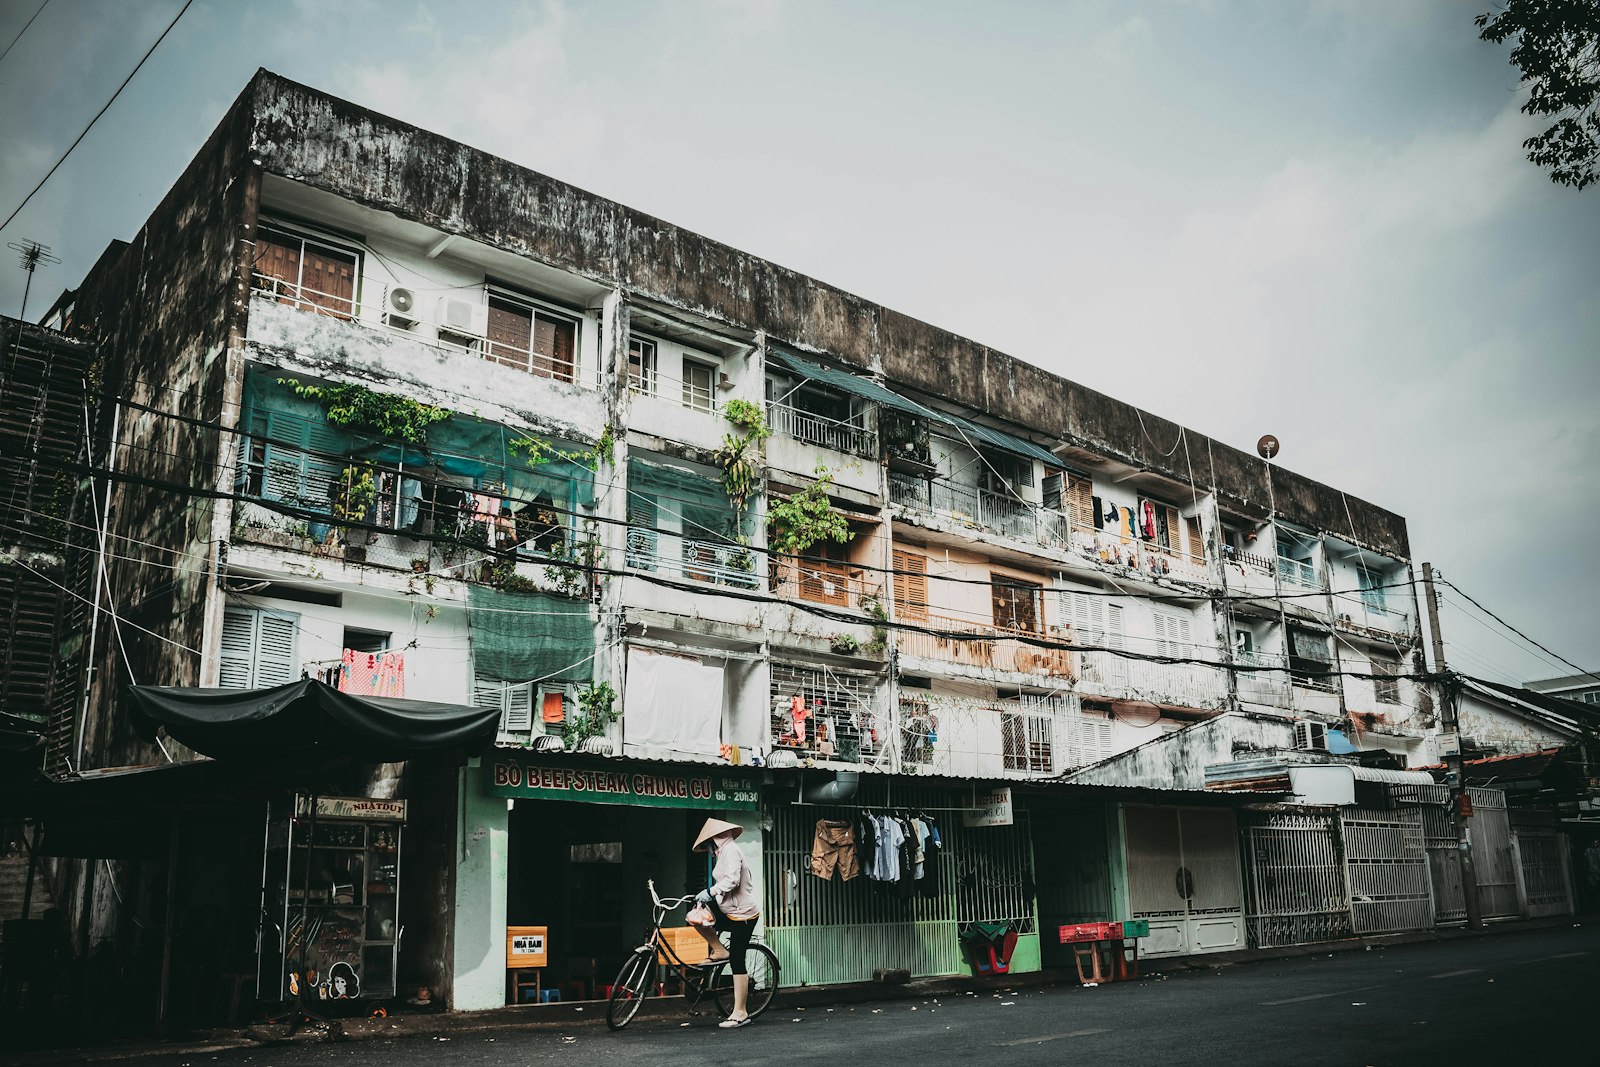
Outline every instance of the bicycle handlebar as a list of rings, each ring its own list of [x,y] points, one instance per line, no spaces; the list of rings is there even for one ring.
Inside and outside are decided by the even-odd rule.
[[[674,909],[694,900],[695,895],[689,895],[678,898],[661,898],[657,893],[652,879],[647,881],[647,885],[654,904],[658,908],[664,910]]]

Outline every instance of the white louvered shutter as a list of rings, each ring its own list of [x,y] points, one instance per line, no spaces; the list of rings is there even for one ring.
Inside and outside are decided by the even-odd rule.
[[[300,679],[301,673],[296,653],[297,645],[298,616],[262,612],[258,613],[254,688],[270,688]]]
[[[533,684],[514,685],[506,690],[502,714],[501,729],[508,733],[529,733],[533,728]]]
[[[1096,646],[1104,644],[1105,631],[1104,612],[1104,602],[1098,598],[1074,592],[1069,594],[1071,618],[1078,641],[1082,644]]]
[[[495,680],[480,678],[474,675],[472,690],[472,705],[481,708],[491,708],[503,711],[505,704],[504,691],[504,683]]]
[[[253,687],[253,669],[257,613],[249,609],[230,607],[225,610],[220,652],[219,686],[223,688],[249,689]]]
[[[1158,653],[1165,656],[1179,656],[1186,655],[1190,644],[1190,635],[1189,620],[1181,616],[1158,612],[1154,614]]]
[[[1122,605],[1108,602],[1105,606],[1105,635],[1104,642],[1107,647],[1122,650],[1125,646],[1125,635],[1123,618],[1124,609]]]

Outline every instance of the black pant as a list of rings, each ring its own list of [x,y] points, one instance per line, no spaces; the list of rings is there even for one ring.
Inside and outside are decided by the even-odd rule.
[[[746,975],[746,953],[751,941],[756,923],[756,919],[731,919],[724,914],[713,897],[708,904],[715,918],[714,929],[729,933],[729,973],[736,975]]]

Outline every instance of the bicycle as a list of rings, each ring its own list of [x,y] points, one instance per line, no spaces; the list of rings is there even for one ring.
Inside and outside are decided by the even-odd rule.
[[[647,995],[657,986],[659,969],[664,967],[681,980],[688,1009],[693,1015],[702,999],[712,997],[720,1015],[727,1017],[733,1009],[733,983],[725,960],[690,963],[678,956],[671,942],[662,937],[662,920],[671,912],[692,902],[695,896],[663,899],[657,895],[653,881],[646,882],[653,904],[653,925],[647,938],[624,962],[613,984],[608,999],[606,1021],[611,1030],[620,1030],[634,1018]],[[752,1020],[768,1007],[780,981],[780,965],[774,952],[762,943],[751,943],[746,953],[746,967],[751,980],[745,1009]]]

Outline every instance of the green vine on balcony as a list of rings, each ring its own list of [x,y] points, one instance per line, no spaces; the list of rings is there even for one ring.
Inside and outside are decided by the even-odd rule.
[[[573,450],[557,448],[548,441],[528,435],[524,435],[507,441],[507,448],[512,456],[521,459],[528,467],[536,467],[558,459],[574,463],[596,472],[602,459],[607,466],[614,466],[615,433],[612,427],[607,426],[594,447],[583,450]]]
[[[780,556],[798,555],[823,542],[847,543],[854,537],[844,516],[834,509],[827,491],[833,484],[832,473],[825,467],[819,466],[814,470],[815,480],[804,490],[786,499],[775,499],[768,504],[768,551]]]
[[[354,431],[397,440],[418,446],[426,446],[429,427],[452,418],[452,411],[389,393],[381,393],[356,384],[345,384],[324,386],[304,384],[294,378],[279,378],[277,382],[292,389],[297,395],[322,406],[329,424]]]
[[[729,502],[739,514],[744,512],[760,481],[757,450],[770,434],[762,409],[750,401],[735,398],[723,405],[722,410],[725,418],[739,431],[726,434],[722,445],[715,452],[715,458],[722,471],[721,482]]]

